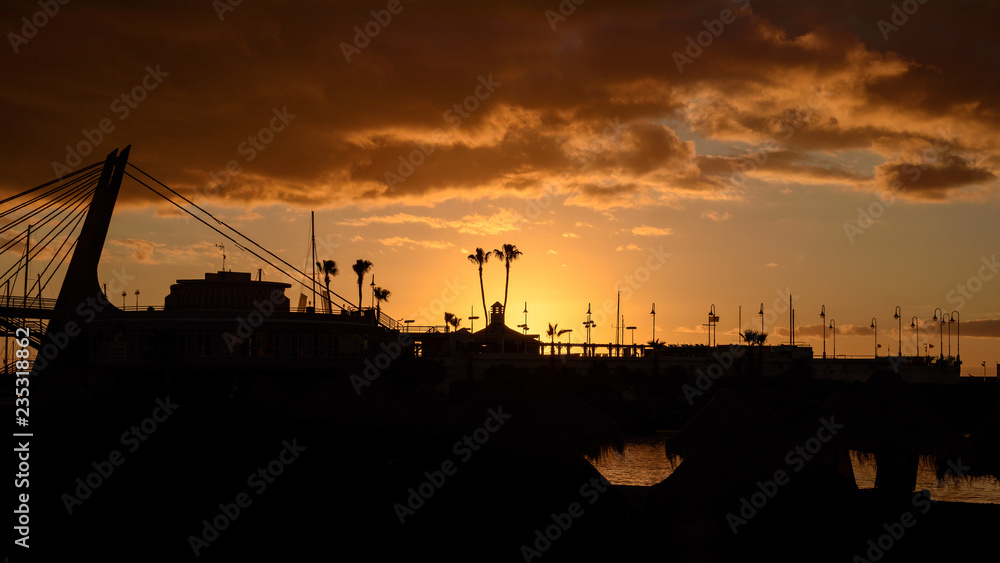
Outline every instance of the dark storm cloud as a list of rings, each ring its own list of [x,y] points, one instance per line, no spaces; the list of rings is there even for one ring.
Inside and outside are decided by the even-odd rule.
[[[538,188],[563,173],[561,185],[604,186],[594,175],[612,176],[625,191],[717,194],[728,187],[718,180],[743,153],[700,155],[665,122],[682,122],[703,138],[754,146],[773,141],[769,180],[864,185],[865,175],[832,163],[837,159],[817,151],[869,150],[892,162],[917,142],[933,139],[942,120],[951,123],[962,146],[950,164],[928,171],[919,193],[926,198],[949,198],[958,184],[994,185],[997,113],[995,66],[1000,55],[991,45],[990,3],[961,3],[962,10],[927,2],[885,40],[877,21],[892,17],[888,7],[871,3],[717,2],[585,3],[554,25],[546,10],[558,10],[559,2],[470,3],[401,1],[389,15],[389,2],[271,2],[243,2],[220,15],[210,2],[71,2],[26,41],[2,53],[6,82],[0,90],[5,134],[0,158],[4,190],[24,189],[55,177],[57,169],[95,161],[115,147],[133,144],[132,161],[178,189],[234,203],[286,202],[313,206],[486,197]],[[39,5],[26,1],[4,4],[0,16],[10,34],[22,33],[21,17],[32,17]],[[122,197],[137,204],[149,198],[128,190]],[[275,111],[295,117],[274,128]],[[401,157],[415,170],[404,178]],[[886,164],[879,178],[897,173]],[[691,59],[678,68],[678,55]]]

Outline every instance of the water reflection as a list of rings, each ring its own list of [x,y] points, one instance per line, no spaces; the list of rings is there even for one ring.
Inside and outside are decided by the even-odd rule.
[[[590,461],[594,466],[611,484],[618,485],[651,486],[670,476],[674,468],[664,454],[664,444],[669,435],[627,437],[623,456],[613,452],[596,462]],[[933,468],[921,463],[917,478],[916,490],[928,489],[935,500],[958,502],[1000,504],[1000,484],[983,480],[950,482],[937,480]],[[866,462],[855,452],[851,452],[852,463],[858,488],[869,489],[874,486],[875,474],[875,461]]]

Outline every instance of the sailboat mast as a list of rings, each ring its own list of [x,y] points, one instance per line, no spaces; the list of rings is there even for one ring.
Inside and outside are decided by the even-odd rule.
[[[28,280],[30,260],[30,242],[31,224],[29,223],[27,227],[27,233],[25,245],[25,261],[24,290],[24,294],[22,307],[26,308],[28,292]]]
[[[311,212],[311,240],[312,262],[312,282],[313,304],[314,312],[316,309],[317,302],[316,299],[316,265],[317,257],[316,252],[314,218],[314,212]]]

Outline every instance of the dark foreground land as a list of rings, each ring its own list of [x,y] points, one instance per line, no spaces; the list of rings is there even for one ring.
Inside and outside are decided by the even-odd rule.
[[[714,486],[728,477],[736,460],[722,456],[699,477],[668,487],[610,487],[582,456],[620,446],[621,433],[680,428],[721,389],[735,389],[774,410],[790,428],[804,421],[833,394],[854,392],[858,386],[793,380],[721,381],[690,405],[681,390],[685,379],[634,374],[515,373],[498,368],[485,385],[453,388],[449,399],[433,392],[434,369],[404,364],[371,386],[357,386],[346,375],[302,378],[280,374],[251,381],[221,375],[213,384],[177,377],[166,387],[122,382],[90,389],[57,377],[35,386],[30,443],[30,488],[11,492],[30,492],[30,549],[10,548],[10,561],[96,559],[103,561],[423,560],[450,561],[672,561],[735,561],[757,556],[773,561],[890,561],[983,560],[995,552],[995,535],[1000,526],[1000,505],[967,505],[914,497],[878,498],[810,465],[805,478],[781,487],[733,535],[728,513],[738,513],[742,496],[749,497],[783,465],[764,462],[741,476],[752,488]],[[973,431],[997,405],[997,391],[988,387],[953,386],[918,391],[965,433]]]

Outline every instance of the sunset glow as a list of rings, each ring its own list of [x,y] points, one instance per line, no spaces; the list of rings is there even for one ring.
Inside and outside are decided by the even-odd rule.
[[[794,297],[796,342],[823,351],[823,326],[835,320],[838,355],[879,355],[916,353],[915,315],[921,329],[919,354],[947,354],[958,354],[958,327],[931,321],[937,308],[960,319],[962,375],[993,376],[1000,357],[1000,272],[997,192],[1000,154],[995,5],[983,2],[923,2],[901,18],[889,2],[840,4],[737,1],[609,4],[597,2],[435,3],[431,2],[226,2],[114,4],[72,2],[39,25],[31,23],[36,2],[7,2],[0,10],[6,29],[1,196],[17,193],[104,158],[113,149],[132,145],[130,161],[303,270],[310,267],[310,212],[315,212],[317,255],[340,266],[330,287],[347,300],[356,301],[355,259],[371,260],[376,284],[392,291],[383,311],[419,325],[442,325],[444,311],[461,316],[463,327],[484,327],[478,272],[467,255],[511,243],[524,253],[511,266],[506,325],[528,324],[530,333],[543,335],[549,322],[573,330],[567,339],[582,342],[588,305],[594,314],[593,342],[613,342],[618,290],[627,342],[646,342],[654,337],[670,344],[707,342],[706,317],[713,304],[720,319],[717,343],[736,343],[739,317],[745,328],[765,328],[769,344],[789,342],[788,296]],[[126,178],[98,273],[103,282],[119,269],[133,274],[140,305],[162,305],[171,283],[222,269],[221,237]],[[293,282],[244,251],[226,243],[226,268]],[[483,268],[486,305],[504,300],[504,262],[492,258]],[[826,348],[832,355],[834,335],[826,329]],[[298,285],[287,293],[297,303]]]

